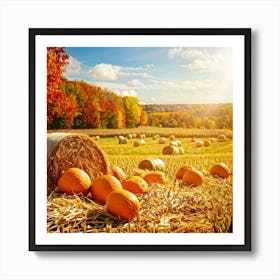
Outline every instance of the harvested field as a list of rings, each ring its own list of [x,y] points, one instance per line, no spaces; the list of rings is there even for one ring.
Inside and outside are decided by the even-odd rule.
[[[132,233],[136,232],[147,233],[199,233],[232,232],[232,174],[226,180],[210,175],[210,169],[216,162],[225,162],[232,171],[232,140],[230,139],[226,142],[217,142],[208,147],[197,148],[190,138],[179,138],[185,151],[185,155],[162,155],[162,145],[151,138],[145,137],[146,144],[136,148],[132,145],[119,145],[113,136],[112,138],[102,138],[97,142],[103,150],[111,166],[115,165],[121,167],[128,176],[140,175],[138,166],[141,161],[151,157],[160,159],[166,164],[166,175],[167,181],[166,185],[154,184],[150,186],[147,193],[137,195],[140,205],[139,215],[131,221],[121,219],[111,215],[106,210],[104,205],[92,199],[90,193],[86,196],[68,195],[55,192],[51,192],[47,199],[47,232],[72,233],[76,232],[93,233],[103,232],[114,233]],[[205,177],[205,182],[200,186],[196,187],[188,186],[174,177],[180,166],[191,166],[201,171]]]

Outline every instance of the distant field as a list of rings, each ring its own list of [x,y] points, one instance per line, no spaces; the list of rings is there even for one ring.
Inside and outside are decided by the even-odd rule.
[[[197,148],[191,138],[175,138],[182,142],[182,146],[185,151],[184,155],[163,155],[162,150],[167,144],[158,144],[158,141],[151,138],[145,138],[145,144],[138,147],[133,146],[134,139],[129,140],[128,144],[119,144],[116,138],[102,138],[97,141],[102,148],[112,164],[120,165],[128,174],[131,174],[133,169],[137,168],[139,162],[148,157],[161,158],[168,166],[168,173],[174,175],[177,169],[182,165],[187,164],[205,170],[213,163],[219,161],[227,162],[231,167],[232,163],[232,140],[230,139],[226,142],[215,142],[209,147],[205,147]]]
[[[221,134],[225,134],[227,137],[232,138],[232,130],[226,129],[197,129],[175,128],[162,128],[146,126],[144,127],[140,127],[128,129],[129,128],[121,129],[68,129],[52,130],[48,130],[48,133],[55,132],[71,132],[82,133],[86,134],[90,136],[95,136],[97,135],[101,137],[111,137],[123,135],[124,136],[130,133],[134,133],[139,134],[145,133],[148,138],[157,134],[163,137],[167,137],[172,134],[178,137],[215,137]]]

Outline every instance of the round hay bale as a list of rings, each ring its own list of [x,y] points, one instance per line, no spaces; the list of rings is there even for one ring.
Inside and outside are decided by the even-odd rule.
[[[138,147],[145,144],[145,141],[142,139],[134,141],[133,145],[134,147]]]
[[[156,158],[150,158],[141,161],[138,166],[139,169],[155,171],[164,171],[166,170],[166,166],[164,162],[160,159]]]
[[[182,146],[182,142],[179,140],[174,141],[177,142],[178,147]]]
[[[153,138],[153,140],[156,140],[160,138],[160,135],[156,134],[158,135],[154,135]]]
[[[169,144],[169,145],[178,147],[178,145],[177,141],[171,141]]]
[[[225,142],[227,139],[225,135],[224,134],[220,134],[219,136],[218,134],[217,141],[220,142]]]
[[[160,139],[159,137],[158,143],[161,144],[166,144],[167,140],[166,137],[161,137]]]
[[[169,138],[170,140],[174,140],[175,138],[175,136],[174,135],[170,135]]]
[[[204,146],[207,147],[209,147],[211,145],[211,141],[207,140],[204,141]]]
[[[101,176],[109,173],[110,169],[108,161],[104,153],[97,143],[90,137],[84,134],[56,133],[51,133],[47,135],[47,190],[48,194],[56,188],[59,177],[61,177],[62,173],[72,167],[80,168],[87,173],[92,181]]]
[[[196,147],[202,147],[203,146],[203,142],[201,141],[196,141]]]
[[[142,139],[146,137],[145,134],[139,134],[138,133],[137,138]]]
[[[119,144],[127,144],[128,143],[128,139],[126,138],[119,138]]]
[[[212,143],[216,142],[216,139],[212,137],[212,138],[207,139]]]
[[[127,136],[128,139],[132,139],[133,137],[133,136],[130,132]]]
[[[178,147],[179,153],[180,154],[184,154],[184,148],[182,147]]]
[[[163,154],[166,155],[177,155],[179,154],[179,150],[178,147],[169,145],[167,146],[165,146],[162,151]]]

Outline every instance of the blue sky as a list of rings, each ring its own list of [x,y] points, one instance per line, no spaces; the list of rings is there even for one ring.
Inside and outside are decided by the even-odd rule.
[[[142,104],[196,104],[219,103],[232,103],[232,52],[231,48],[207,48],[155,47],[67,47],[66,52],[69,56],[69,64],[66,69],[64,76],[70,80],[83,80],[89,83],[100,86],[116,93],[122,96],[128,95],[137,97]]]

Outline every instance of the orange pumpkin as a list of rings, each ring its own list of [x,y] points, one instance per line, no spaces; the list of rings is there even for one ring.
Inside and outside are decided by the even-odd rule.
[[[139,212],[140,208],[140,205],[136,195],[126,190],[118,190],[110,193],[106,201],[106,205],[105,206],[108,212],[115,216],[119,217],[120,218],[130,220],[137,216]]]
[[[205,180],[205,178],[203,174],[198,170],[194,168],[189,168],[184,174],[182,180],[184,183],[193,186],[198,186],[203,184]]]
[[[123,189],[127,190],[135,194],[137,194],[146,193],[148,190],[148,186],[145,180],[138,176],[133,176],[122,182]]]
[[[69,194],[77,194],[81,193],[85,195],[89,192],[91,184],[91,180],[89,176],[86,172],[81,169],[73,167],[67,170],[63,173],[59,179],[57,184],[58,186],[58,190],[61,192]]]
[[[190,167],[188,166],[184,166],[180,167],[176,174],[176,179],[182,179],[185,173]]]
[[[229,177],[231,172],[230,171],[229,167],[224,163],[218,163],[220,164],[215,164],[215,165],[211,167],[210,172],[211,175],[215,175],[220,177],[223,178],[227,178]]]
[[[98,201],[105,203],[106,200],[109,194],[113,191],[122,189],[122,186],[119,180],[115,177],[111,175],[105,175],[98,178],[92,183],[91,192],[92,198]]]
[[[144,175],[143,179],[145,180],[148,185],[150,185],[154,183],[159,184],[165,185],[166,184],[166,180],[165,175],[164,173],[159,171],[154,171],[156,172],[150,172],[145,175]]]
[[[118,180],[122,182],[122,181],[126,180],[127,177],[125,173],[122,168],[121,168],[118,166],[112,166],[111,169],[111,175],[112,175],[118,179]]]

